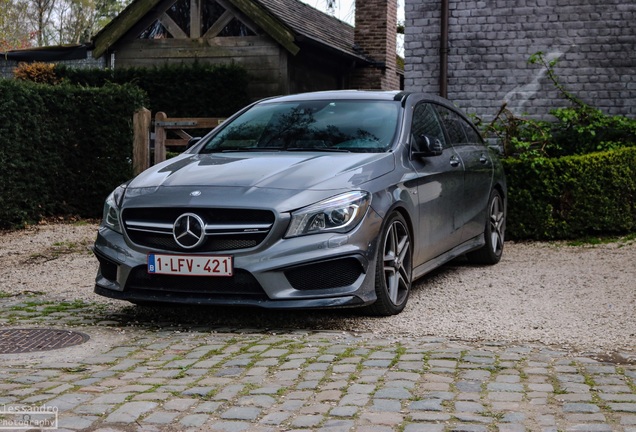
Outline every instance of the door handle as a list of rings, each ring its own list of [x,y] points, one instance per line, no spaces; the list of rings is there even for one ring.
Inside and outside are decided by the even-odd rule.
[[[485,154],[482,154],[479,159],[480,163],[485,164],[486,164],[490,161],[489,160]]]
[[[451,156],[450,160],[450,164],[452,167],[456,167],[459,166],[460,162],[459,158],[456,156]]]

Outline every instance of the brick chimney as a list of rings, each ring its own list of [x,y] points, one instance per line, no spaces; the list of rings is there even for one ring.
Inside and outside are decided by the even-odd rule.
[[[359,68],[353,74],[351,84],[353,88],[366,89],[399,90],[400,84],[396,69],[397,5],[397,0],[356,0],[355,13],[355,30],[354,35],[355,43],[362,53],[373,63]]]

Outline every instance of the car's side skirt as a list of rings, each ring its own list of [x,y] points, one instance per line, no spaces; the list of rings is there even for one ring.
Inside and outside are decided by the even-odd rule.
[[[485,245],[485,239],[483,233],[459,245],[447,252],[420,265],[413,269],[412,274],[413,280],[419,278],[446,263],[466,253],[479,248]]]

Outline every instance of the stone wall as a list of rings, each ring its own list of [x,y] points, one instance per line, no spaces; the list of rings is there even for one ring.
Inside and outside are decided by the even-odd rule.
[[[514,114],[538,118],[550,118],[548,113],[551,108],[569,105],[547,77],[546,68],[527,62],[534,53],[543,52],[546,59],[558,61],[554,70],[565,89],[587,103],[608,113],[636,117],[636,2],[632,0],[505,0],[463,1],[449,0],[450,10],[448,56],[448,97],[467,111],[489,121],[505,102]],[[439,94],[441,0],[405,0],[406,31],[405,38],[405,90],[422,91]]]
[[[102,68],[106,67],[105,57],[97,59],[92,59],[91,51],[87,51],[87,59],[57,61],[54,63],[79,68]],[[0,78],[13,78],[13,70],[17,67],[20,62],[12,60],[7,60],[0,56]]]

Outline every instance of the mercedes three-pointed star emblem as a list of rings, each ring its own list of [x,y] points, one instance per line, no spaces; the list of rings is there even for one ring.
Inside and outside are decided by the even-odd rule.
[[[205,233],[204,228],[205,224],[199,216],[193,213],[185,213],[177,218],[173,226],[173,236],[178,245],[185,249],[192,249],[197,247],[205,241]]]

